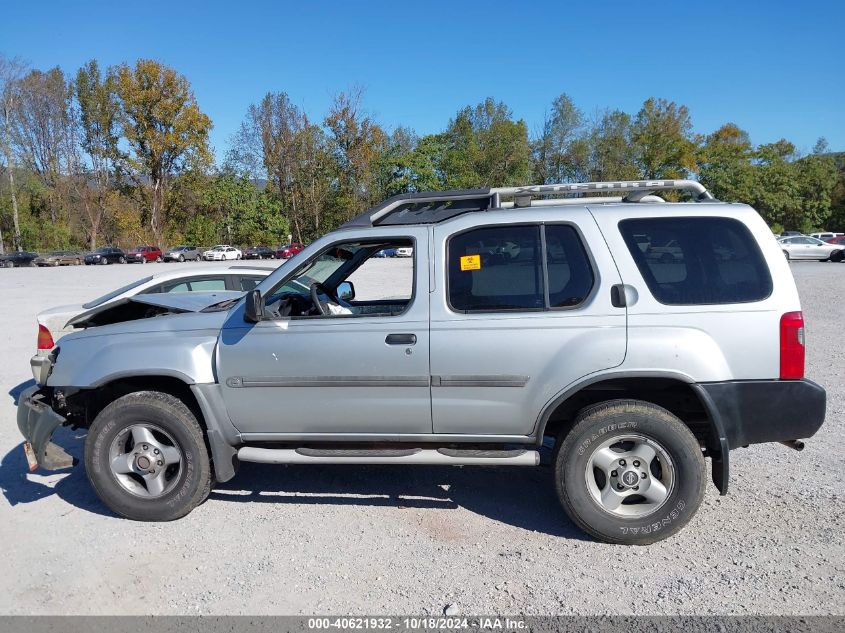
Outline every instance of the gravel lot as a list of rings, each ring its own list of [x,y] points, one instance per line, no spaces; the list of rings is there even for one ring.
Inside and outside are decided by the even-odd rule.
[[[845,264],[794,263],[808,325],[809,375],[828,389],[828,418],[824,427],[801,454],[775,444],[732,452],[731,494],[720,498],[711,485],[701,511],[679,535],[645,549],[610,546],[588,540],[569,521],[557,502],[548,468],[265,466],[244,463],[237,478],[214,489],[208,501],[183,520],[167,524],[140,524],[114,517],[93,495],[81,466],[60,474],[27,474],[11,391],[31,378],[28,362],[36,342],[35,312],[50,306],[86,300],[140,276],[175,265],[0,270],[3,363],[0,369],[0,490],[0,614],[154,614],[439,613],[450,603],[461,613],[594,614],[845,614],[845,507],[842,484],[845,479],[845,354],[841,300],[845,286]],[[81,458],[81,445],[64,429],[57,440]]]

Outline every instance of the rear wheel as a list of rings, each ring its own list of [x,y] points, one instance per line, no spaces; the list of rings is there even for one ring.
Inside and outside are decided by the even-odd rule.
[[[705,463],[699,443],[683,422],[666,410],[650,403],[633,400],[613,400],[590,407],[580,413],[574,426],[559,443],[555,463],[556,485],[559,499],[572,520],[584,531],[605,542],[636,545],[650,544],[675,534],[691,519],[702,502],[706,480]]]
[[[169,394],[147,391],[128,394],[109,404],[96,418],[90,428],[85,443],[85,466],[89,481],[100,499],[115,513],[131,519],[143,521],[166,521],[179,518],[187,514],[209,495],[211,481],[210,464],[201,429],[195,417],[182,401]]]
[[[119,256],[118,262],[121,264],[125,264],[126,262],[126,261],[125,257],[121,256],[120,258]]]

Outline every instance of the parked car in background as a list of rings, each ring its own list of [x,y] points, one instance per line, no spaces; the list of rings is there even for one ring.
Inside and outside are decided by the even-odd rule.
[[[826,243],[830,244],[839,245],[845,246],[845,236],[840,236],[842,237],[836,237],[829,239],[826,240]]]
[[[277,258],[287,259],[295,255],[301,251],[305,248],[303,244],[299,243],[292,243],[287,245],[279,246],[275,253]]]
[[[268,247],[264,246],[253,246],[246,249],[244,253],[244,259],[275,259],[276,255],[276,252]]]
[[[815,238],[803,235],[799,236],[788,237],[779,239],[778,242],[785,256],[789,260],[811,260],[841,262],[845,256],[843,253],[845,246],[841,245],[827,243]]]
[[[138,246],[132,249],[127,253],[126,257],[127,263],[136,263],[161,262],[163,259],[161,250],[156,246],[145,245],[143,246]]]
[[[110,246],[106,246],[100,248],[96,251],[85,256],[84,261],[85,265],[100,264],[104,265],[109,264],[118,263],[122,264],[126,263],[126,254],[122,249]]]
[[[80,265],[84,257],[82,253],[75,251],[55,251],[39,257],[34,260],[35,265],[43,267],[50,266],[73,265]]]
[[[38,258],[38,254],[36,253],[24,251],[15,251],[4,255],[0,255],[0,265],[7,268],[18,267],[26,267],[35,266],[34,262]]]
[[[827,241],[833,238],[841,237],[845,237],[845,233],[837,232],[820,232],[811,234],[809,236],[823,241]]]
[[[801,236],[805,235],[799,231],[785,231],[781,233],[781,237]]]
[[[251,290],[272,272],[273,268],[263,268],[255,266],[235,265],[227,268],[221,267],[174,268],[164,272],[144,277],[83,304],[76,304],[60,306],[43,311],[37,315],[38,329],[38,350],[51,350],[57,340],[75,329],[66,325],[70,320],[89,310],[101,307],[140,294],[198,292],[236,291],[241,292]]]
[[[385,248],[375,253],[373,257],[380,258],[391,258],[396,257],[396,248]]]
[[[199,249],[195,246],[179,245],[163,253],[163,261],[177,261],[181,262],[188,261],[196,261],[200,260],[200,254]]]
[[[202,254],[203,260],[210,261],[238,260],[242,258],[242,252],[237,248],[227,245],[217,245]]]
[[[400,247],[395,249],[395,257],[412,257],[413,253],[413,247]]]

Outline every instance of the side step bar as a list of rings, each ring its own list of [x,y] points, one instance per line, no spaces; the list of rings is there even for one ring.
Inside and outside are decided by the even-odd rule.
[[[273,449],[246,446],[239,449],[237,454],[239,461],[274,464],[395,464],[418,465],[446,465],[537,466],[540,462],[539,451],[519,449],[513,450],[464,450],[443,448],[439,449],[430,449],[332,450],[307,448],[287,449]]]

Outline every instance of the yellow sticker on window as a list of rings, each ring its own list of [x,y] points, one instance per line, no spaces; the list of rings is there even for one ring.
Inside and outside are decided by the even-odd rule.
[[[481,260],[479,254],[474,254],[460,257],[460,263],[461,271],[466,271],[479,270],[481,267]]]

